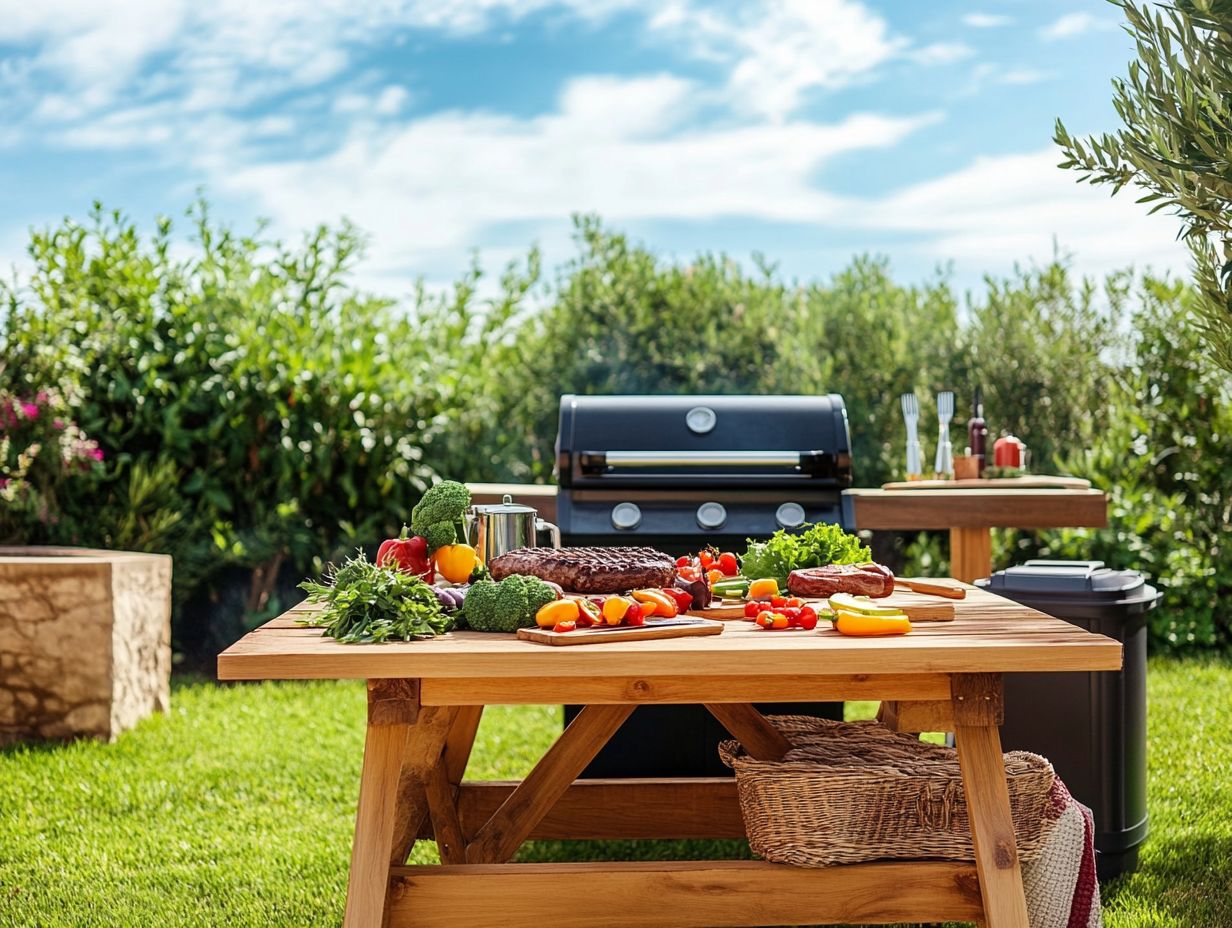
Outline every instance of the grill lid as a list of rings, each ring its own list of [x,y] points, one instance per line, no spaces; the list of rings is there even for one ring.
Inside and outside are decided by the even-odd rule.
[[[758,396],[584,396],[568,394],[561,397],[557,454],[558,482],[562,488],[733,483],[768,485],[816,480],[835,486],[850,486],[851,470],[850,446],[845,407],[838,394],[814,396],[786,395]]]

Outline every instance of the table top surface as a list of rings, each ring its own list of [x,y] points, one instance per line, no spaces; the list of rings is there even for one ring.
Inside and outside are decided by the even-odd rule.
[[[1107,496],[1101,489],[1006,488],[975,488],[920,490],[887,490],[879,488],[856,488],[844,492],[853,502],[857,527],[861,529],[884,530],[908,530],[962,528],[1009,528],[1104,527],[1107,523]]]
[[[482,678],[609,676],[700,677],[738,675],[819,675],[1100,670],[1118,670],[1122,659],[1120,643],[973,587],[965,599],[957,602],[954,622],[916,623],[909,635],[883,638],[847,638],[825,626],[814,632],[770,632],[738,620],[726,622],[721,635],[632,642],[617,641],[563,648],[522,641],[511,635],[456,631],[434,639],[373,645],[346,645],[322,636],[320,629],[298,624],[316,609],[303,603],[246,635],[218,656],[219,679]]]

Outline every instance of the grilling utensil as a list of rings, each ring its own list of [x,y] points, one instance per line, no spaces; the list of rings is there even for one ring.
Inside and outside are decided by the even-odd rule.
[[[921,449],[918,437],[919,404],[916,396],[913,392],[900,395],[900,403],[907,430],[907,467],[906,476],[907,480],[917,480],[922,476]]]
[[[954,475],[952,449],[949,433],[949,428],[954,412],[954,393],[950,391],[944,391],[938,394],[937,403],[940,431],[935,463],[935,470],[937,479],[952,479]]]

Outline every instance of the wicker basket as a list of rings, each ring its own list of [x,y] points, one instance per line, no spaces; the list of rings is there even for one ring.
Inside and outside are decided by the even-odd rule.
[[[738,741],[723,741],[718,748],[723,762],[735,771],[741,811],[752,850],[766,860],[810,868],[888,858],[974,860],[967,810],[955,749],[920,742],[915,736],[896,733],[875,722],[846,723],[802,716],[774,716],[769,719],[794,745],[781,762],[760,761],[745,755]],[[1012,814],[1021,858],[1029,861],[1038,851],[1055,774],[1048,760],[1022,751],[1005,754]]]

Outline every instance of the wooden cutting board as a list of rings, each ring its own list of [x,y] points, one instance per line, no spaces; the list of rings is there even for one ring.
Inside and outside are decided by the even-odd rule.
[[[665,625],[659,628],[653,625],[612,627],[604,629],[587,628],[568,632],[555,632],[549,629],[529,628],[518,629],[517,637],[525,641],[556,646],[566,646],[649,640],[722,634],[724,627],[722,621],[699,621],[686,625]]]
[[[927,622],[939,622],[952,621],[955,617],[955,609],[953,601],[940,597],[897,589],[891,596],[874,600],[875,605],[895,607],[906,613],[912,621]],[[728,621],[744,618],[745,601],[728,601],[704,610],[691,610],[686,614],[721,621]],[[826,600],[806,600],[805,602],[815,608],[829,608]]]
[[[899,491],[961,489],[1089,489],[1091,485],[1090,481],[1080,478],[1042,475],[1026,475],[1019,477],[952,480],[925,479],[921,480],[892,482],[883,484],[881,489]]]

